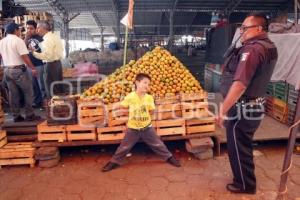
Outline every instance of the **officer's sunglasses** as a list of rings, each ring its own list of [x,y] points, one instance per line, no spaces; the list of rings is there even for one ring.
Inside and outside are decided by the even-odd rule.
[[[241,26],[240,29],[243,33],[244,32],[249,29],[252,28],[261,26],[259,25],[252,25],[250,26]]]

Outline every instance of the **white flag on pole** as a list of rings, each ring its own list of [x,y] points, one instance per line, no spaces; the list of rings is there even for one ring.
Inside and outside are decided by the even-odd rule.
[[[126,26],[130,29],[134,28],[133,27],[133,14],[134,0],[129,0],[129,4],[128,11],[124,17],[122,18],[121,23]]]

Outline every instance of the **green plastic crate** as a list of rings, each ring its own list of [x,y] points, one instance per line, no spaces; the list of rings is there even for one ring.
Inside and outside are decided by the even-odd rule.
[[[275,90],[278,90],[276,89],[281,90],[285,90],[283,91],[288,90],[288,84],[279,82],[278,83],[274,83],[275,87]]]

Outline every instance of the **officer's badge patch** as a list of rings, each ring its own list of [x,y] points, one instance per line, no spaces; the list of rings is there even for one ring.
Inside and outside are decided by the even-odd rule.
[[[246,61],[248,57],[250,54],[248,51],[247,53],[243,53],[241,57],[241,61]]]

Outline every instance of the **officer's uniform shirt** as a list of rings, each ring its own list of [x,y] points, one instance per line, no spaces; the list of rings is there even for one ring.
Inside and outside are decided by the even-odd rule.
[[[267,34],[264,34],[253,38],[245,42],[243,46],[233,52],[233,55],[231,55],[225,67],[225,72],[223,76],[223,80],[225,80],[224,85],[228,85],[225,90],[226,94],[233,81],[239,81],[243,83],[247,88],[244,95],[253,98],[263,96],[265,92],[268,83],[273,72],[274,67],[277,60],[277,50],[274,44],[268,39]],[[232,80],[226,77],[226,73],[229,74],[233,74]],[[260,41],[264,42],[264,45],[258,42]],[[226,83],[226,79],[231,81]]]
[[[242,46],[240,60],[237,66],[235,75],[234,76],[234,81],[239,81],[241,82],[247,87],[249,84],[257,69],[257,68],[261,68],[266,58],[266,55],[265,50],[263,46],[257,43],[255,43],[251,44],[252,41],[259,39],[265,39],[270,40],[265,36],[261,36],[252,39],[246,42],[245,43],[243,48]]]

